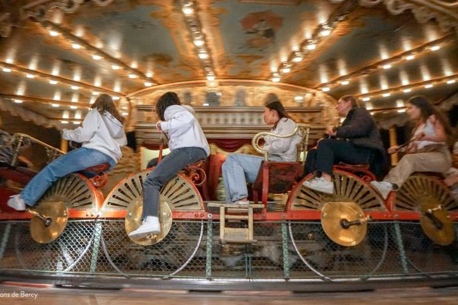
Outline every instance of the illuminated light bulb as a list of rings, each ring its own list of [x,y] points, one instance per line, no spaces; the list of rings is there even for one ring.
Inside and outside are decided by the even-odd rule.
[[[193,8],[192,8],[191,4],[186,4],[188,5],[184,5],[182,9],[183,13],[187,16],[192,15],[194,12]]]
[[[280,77],[279,76],[275,76],[271,78],[271,81],[274,82],[279,82],[280,81]]]
[[[121,68],[117,65],[113,65],[110,67],[114,70],[117,70]]]
[[[381,96],[386,97],[387,97],[391,95],[390,93],[385,93]]]
[[[58,104],[51,104],[52,107],[57,108],[61,106]]]
[[[362,98],[362,101],[369,101],[370,99],[370,97],[366,97]]]
[[[17,99],[12,100],[15,102],[13,103],[21,104],[19,103],[24,103],[22,102],[24,101]]]
[[[456,80],[450,80],[446,82],[448,84],[452,84],[456,82]]]
[[[295,55],[293,59],[291,60],[294,62],[298,62],[302,61],[303,57],[302,53],[298,52],[295,52]]]
[[[309,50],[313,50],[316,49],[317,45],[316,43],[312,42],[308,44],[306,48]]]
[[[440,49],[440,46],[438,45],[434,45],[436,46],[433,46],[429,49],[432,51],[436,51]]]
[[[343,81],[342,80],[341,85],[348,85],[349,83],[349,81]]]
[[[389,64],[385,64],[384,66],[383,64],[383,69],[390,69],[392,66]]]
[[[416,57],[413,55],[408,55],[407,57],[406,55],[406,60],[412,60]]]
[[[322,90],[323,92],[327,92],[331,90],[330,89],[329,87],[323,87]]]
[[[54,80],[50,80],[49,83],[53,85],[56,85],[58,82]]]
[[[320,30],[320,35],[324,37],[327,36],[329,36],[331,32],[331,28],[329,26],[325,25],[323,25],[322,28],[321,32]]]
[[[93,91],[92,94],[94,96],[98,96],[100,93],[96,91]]]
[[[8,73],[12,71],[12,70],[8,68],[4,68],[2,69],[3,71]]]
[[[403,92],[406,93],[413,91],[410,89],[404,89]]]
[[[102,56],[98,55],[94,55],[91,57],[95,60],[101,60],[102,58]]]
[[[148,87],[152,86],[152,83],[150,82],[146,82],[143,84],[147,87]]]
[[[194,41],[193,41],[196,46],[199,47],[203,45],[204,45],[204,41],[202,37],[197,37],[199,38],[194,39]]]
[[[76,43],[73,43],[72,46],[73,49],[80,49],[81,47],[82,46]]]
[[[54,37],[59,35],[59,32],[52,30],[50,31],[49,32],[50,36],[54,36]]]
[[[208,53],[204,51],[200,51],[198,55],[199,58],[202,59],[207,59],[209,57]]]
[[[35,77],[35,76],[31,74],[26,74],[26,77],[30,79],[36,78]]]
[[[285,67],[281,68],[282,73],[289,73],[291,70],[292,69],[288,66],[283,66]]]
[[[129,78],[133,79],[139,77],[137,75],[133,74],[129,74]]]
[[[72,85],[71,88],[73,90],[77,90],[80,88],[77,86]]]
[[[63,120],[61,120],[61,123],[63,124],[67,124],[70,122]]]
[[[70,109],[77,109],[77,106],[70,106]]]
[[[432,88],[433,86],[433,84],[429,84],[425,85],[425,88]]]

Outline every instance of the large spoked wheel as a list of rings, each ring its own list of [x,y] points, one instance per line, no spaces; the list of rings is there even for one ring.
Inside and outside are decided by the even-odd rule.
[[[192,182],[180,173],[163,186],[160,193],[162,197],[169,204],[171,211],[198,211],[204,209],[203,201],[198,191]],[[139,200],[142,201],[143,197],[142,193],[143,187],[143,182],[151,171],[151,168],[130,176],[119,182],[105,200],[102,207],[102,211],[106,211],[127,210],[131,204]]]
[[[335,269],[341,269],[360,277],[368,277],[378,269],[383,261],[386,253],[388,242],[388,234],[384,224],[372,223],[366,223],[367,219],[362,213],[375,211],[382,212],[387,210],[381,197],[370,187],[369,183],[350,173],[339,170],[334,170],[334,193],[330,195],[303,187],[302,182],[314,178],[310,175],[299,182],[291,192],[287,205],[288,211],[301,212],[301,220],[321,220],[321,225],[313,222],[299,222],[291,221],[289,232],[290,238],[297,256],[307,267],[321,277],[329,279]],[[318,219],[317,213],[309,213],[311,218],[307,219],[307,211],[320,212]],[[349,222],[359,221],[361,224],[349,225]],[[296,262],[296,268],[302,268]]]
[[[383,201],[375,191],[371,188],[367,182],[352,174],[344,171],[334,170],[334,194],[328,194],[310,189],[302,185],[303,182],[313,178],[310,174],[298,183],[296,187],[292,192],[288,202],[288,209],[291,211],[321,211],[321,221],[323,228],[330,239],[339,244],[345,246],[354,246],[363,240],[366,233],[366,223],[369,219],[362,213],[365,211],[386,211]],[[337,209],[339,212],[332,211]]]
[[[451,244],[455,239],[453,223],[450,217],[450,212],[458,212],[458,202],[455,201],[447,187],[437,178],[420,174],[414,174],[404,183],[397,193],[396,198],[395,207],[397,211],[411,211],[419,213],[419,217],[422,229],[427,236],[437,244],[445,246]]]
[[[383,199],[373,190],[367,182],[352,174],[341,170],[334,170],[334,194],[330,195],[320,192],[312,190],[303,186],[302,183],[307,180],[312,179],[311,174],[298,183],[292,191],[287,204],[289,210],[316,210],[321,211],[325,204],[335,202],[351,202],[357,205],[364,211],[386,211]]]
[[[70,174],[60,179],[50,187],[37,204],[35,208],[31,210],[32,216],[30,226],[31,235],[34,240],[39,243],[49,243],[57,239],[66,228],[69,215],[68,209],[73,209],[79,211],[83,211],[88,215],[94,215],[103,202],[103,197],[101,194],[86,177],[78,174]]]
[[[178,221],[171,219],[171,211],[204,211],[203,201],[198,191],[192,182],[186,177],[180,174],[171,179],[160,191],[160,206],[161,234],[158,239],[155,235],[149,240],[139,239],[130,239],[127,235],[125,228],[133,229],[126,225],[134,220],[138,222],[141,217],[141,207],[143,200],[142,189],[143,182],[152,170],[148,169],[130,176],[120,182],[107,197],[101,211],[127,210],[126,220],[121,225],[111,222],[104,225],[103,234],[103,241],[105,253],[114,267],[121,273],[127,273],[134,268],[140,273],[147,272],[160,275],[170,275],[178,272],[186,267],[198,250],[203,236],[204,226],[203,221]]]

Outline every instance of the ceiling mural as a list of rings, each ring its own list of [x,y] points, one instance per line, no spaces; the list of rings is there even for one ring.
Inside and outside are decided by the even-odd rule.
[[[177,91],[185,103],[200,107],[261,107],[269,94],[275,94],[289,107],[324,107],[329,115],[333,113],[334,102],[343,94],[356,95],[382,125],[389,126],[393,117],[404,117],[404,102],[413,95],[423,94],[437,104],[445,103],[450,110],[456,102],[458,83],[458,1],[446,0],[177,0],[173,1],[151,0],[18,0],[0,2],[0,109],[42,125],[63,128],[79,123],[99,93],[108,93],[118,101],[124,114],[135,121],[132,111],[136,105],[154,104],[159,95],[170,90]]]

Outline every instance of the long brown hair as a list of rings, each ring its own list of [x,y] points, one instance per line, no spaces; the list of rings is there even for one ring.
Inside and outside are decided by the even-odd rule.
[[[447,135],[451,136],[453,132],[447,120],[442,113],[437,110],[425,97],[421,96],[415,96],[411,98],[407,101],[407,102],[419,108],[420,109],[421,117],[425,122],[430,116],[434,114],[436,118],[440,121]]]
[[[282,104],[279,100],[273,100],[275,101],[270,101],[265,104],[265,107],[271,110],[275,110],[278,114],[279,118],[279,121],[276,122],[273,127],[273,129],[275,129],[278,123],[282,118],[290,118],[290,117],[286,111]]]
[[[106,111],[113,115],[117,120],[123,124],[125,123],[125,119],[118,111],[115,104],[112,99],[108,94],[101,94],[101,95],[97,97],[96,101],[91,105],[91,109],[96,108],[98,112],[102,115]]]
[[[175,92],[167,92],[161,96],[158,100],[156,104],[156,113],[160,119],[161,121],[165,120],[164,115],[166,108],[172,105],[181,105],[181,102],[178,96]]]

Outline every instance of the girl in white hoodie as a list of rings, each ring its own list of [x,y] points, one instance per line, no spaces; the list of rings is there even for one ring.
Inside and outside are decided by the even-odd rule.
[[[91,106],[92,110],[86,115],[81,126],[73,130],[64,129],[62,133],[63,138],[69,140],[82,143],[82,147],[71,151],[55,160],[49,164],[35,176],[26,186],[20,194],[11,196],[7,205],[19,211],[25,210],[26,206],[33,207],[39,200],[50,186],[59,179],[70,173],[81,171],[89,167],[95,166],[104,163],[110,163],[110,170],[115,166],[121,157],[121,147],[127,144],[127,140],[125,134],[123,125],[125,120],[119,113],[111,97],[106,94],[101,94]]]
[[[208,143],[204,134],[197,120],[194,115],[194,111],[190,106],[182,105],[179,98],[175,92],[167,92],[161,96],[156,104],[156,113],[160,120],[156,123],[156,127],[167,135],[169,139],[168,147],[171,151],[148,175],[143,184],[143,209],[142,218],[143,222],[141,226],[129,234],[129,237],[138,238],[151,234],[160,234],[160,225],[158,217],[159,211],[160,188],[181,170],[187,166],[201,160],[205,160],[208,156],[210,152]]]

